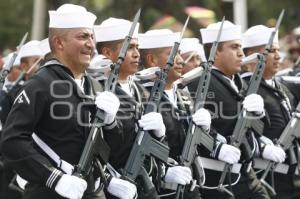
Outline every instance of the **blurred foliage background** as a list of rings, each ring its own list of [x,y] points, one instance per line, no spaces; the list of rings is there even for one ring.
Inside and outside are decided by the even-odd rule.
[[[131,20],[138,8],[142,8],[142,13],[140,23],[142,32],[146,31],[154,27],[157,28],[172,26],[172,29],[180,29],[180,24],[184,23],[188,13],[191,12],[197,16],[191,20],[188,26],[189,29],[188,36],[199,37],[199,29],[204,27],[209,23],[219,20],[224,16],[229,20],[233,21],[233,7],[232,2],[221,0],[46,0],[46,10],[53,10],[65,3],[71,3],[83,5],[90,11],[97,15],[97,19],[96,24],[100,24],[105,19],[109,17],[119,17]],[[14,49],[25,32],[30,32],[32,24],[34,0],[0,0],[0,52],[9,49]],[[248,27],[258,24],[264,24],[270,26],[274,25],[281,10],[284,8],[286,12],[280,31],[281,35],[287,34],[300,24],[300,0],[247,0]],[[48,13],[45,13],[45,34],[43,38],[47,37]],[[188,12],[187,7],[191,9]]]

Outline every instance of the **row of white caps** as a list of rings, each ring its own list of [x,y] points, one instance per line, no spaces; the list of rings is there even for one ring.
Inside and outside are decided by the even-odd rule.
[[[162,29],[150,30],[142,34],[138,34],[139,23],[137,26],[132,37],[134,38],[138,38],[139,45],[139,49],[148,49],[155,48],[172,47],[174,44],[174,42],[179,40],[180,34],[179,32],[175,32],[175,33],[168,29]],[[125,38],[128,33],[130,28],[132,24],[130,21],[122,19],[114,18],[110,18],[105,20],[99,25],[94,26],[94,30],[95,34],[96,42],[100,42],[120,40]],[[202,46],[197,38],[183,38],[180,45],[180,50],[182,54],[189,52],[195,51],[196,53],[200,55],[202,60],[205,60],[204,52]]]
[[[49,11],[49,16],[50,20],[49,25],[50,28],[94,28],[96,40],[98,42],[111,41],[123,39],[128,33],[131,26],[131,22],[123,19],[111,18],[105,20],[99,25],[94,26],[94,23],[97,17],[92,13],[87,11],[84,7],[71,4],[64,4],[55,11]],[[220,42],[241,39],[244,48],[266,44],[273,29],[261,25],[250,28],[242,35],[241,32],[241,26],[232,23],[226,20],[224,23],[222,32]],[[174,33],[168,29],[150,30],[143,34],[138,34],[139,24],[137,25],[132,38],[139,38],[139,45],[140,49],[156,48],[173,46],[175,41],[179,40],[179,33]],[[203,44],[210,43],[216,40],[221,23],[219,22],[211,24],[206,28],[200,29]],[[276,36],[274,42],[274,43],[278,42],[278,36]]]
[[[96,42],[101,42],[118,40],[123,39],[126,37],[130,29],[132,22],[124,19],[113,18],[109,18],[105,20],[99,25],[93,25],[97,17],[92,13],[87,11],[84,7],[76,5],[70,4],[64,4],[55,11],[49,11],[49,17],[50,19],[49,24],[49,28],[94,28]],[[152,37],[155,40],[155,37],[159,39],[158,43],[157,41],[150,41],[151,45],[150,48],[155,48],[162,47],[173,46],[174,42],[174,39],[178,39],[175,37],[179,37],[179,34],[175,33],[175,34],[169,30],[160,30],[157,32],[148,31],[147,33],[141,35],[140,47],[143,48],[145,43],[143,38],[145,38],[148,36]],[[136,28],[132,37],[137,39],[138,35],[139,24],[137,24]],[[167,37],[164,39],[158,36]]]
[[[241,32],[241,27],[240,25],[236,25],[226,20],[224,23],[223,28],[220,39],[220,42],[235,40],[241,40],[242,42],[242,47],[244,48],[248,48],[267,44],[269,40],[271,34],[274,30],[274,28],[269,28],[263,25],[257,25],[250,28],[243,34]],[[221,22],[217,22],[219,23],[214,23],[209,25],[207,28],[201,29],[200,30],[202,38],[202,42],[203,44],[210,43],[214,42],[216,40],[218,32],[220,28]],[[277,32],[274,39],[273,43],[278,43],[278,32]]]

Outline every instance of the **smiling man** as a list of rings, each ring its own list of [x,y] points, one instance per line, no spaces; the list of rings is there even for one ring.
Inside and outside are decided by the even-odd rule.
[[[78,163],[90,130],[90,117],[95,111],[96,107],[90,99],[95,97],[97,107],[103,110],[107,116],[103,130],[113,132],[118,130],[115,116],[119,106],[119,100],[114,94],[107,92],[96,93],[92,78],[84,74],[89,64],[95,47],[93,39],[93,27],[96,16],[88,11],[83,7],[71,4],[64,4],[55,11],[49,11],[49,42],[53,58],[45,63],[35,75],[24,84],[16,98],[4,127],[1,141],[1,151],[8,164],[22,177],[28,181],[24,193],[24,198],[33,199],[43,198],[47,199],[76,198],[94,198],[95,180],[100,174],[94,176],[91,172],[85,180],[72,175],[74,168]],[[81,106],[88,102],[94,106]],[[114,182],[113,177],[108,187]],[[102,191],[102,196],[98,196],[99,199],[104,197]]]

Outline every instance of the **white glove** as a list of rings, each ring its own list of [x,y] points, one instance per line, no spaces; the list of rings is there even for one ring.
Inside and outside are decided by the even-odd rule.
[[[194,123],[198,126],[201,126],[205,131],[206,129],[206,131],[210,129],[211,121],[211,117],[210,112],[203,108],[198,109],[192,116],[192,119]]]
[[[143,115],[139,121],[138,121],[141,128],[142,128],[145,130],[153,130],[155,136],[159,138],[165,136],[165,132],[166,130],[165,126],[163,122],[163,119],[161,114],[156,112],[150,112],[150,113]]]
[[[251,94],[247,96],[246,96],[243,102],[243,106],[246,110],[246,111],[250,112],[254,112],[258,115],[264,115],[264,103],[263,99],[260,95],[256,94]]]
[[[263,151],[262,156],[265,159],[280,163],[281,163],[285,160],[286,156],[285,152],[280,146],[272,145],[266,145]]]
[[[217,134],[216,138],[219,142],[227,144],[227,142],[226,138],[222,135],[218,133]]]
[[[270,139],[265,136],[260,136],[259,138],[262,144],[269,145],[274,145],[274,144],[271,139]]]
[[[87,187],[87,185],[86,181],[82,179],[75,176],[64,174],[60,179],[57,184],[55,188],[55,191],[60,195],[67,198],[74,199],[81,199]]]
[[[172,167],[169,167],[166,173],[164,181],[167,183],[172,183],[184,185],[189,184],[192,180],[192,174],[190,168],[182,166],[176,166]]]
[[[218,160],[229,163],[229,164],[233,164],[238,163],[238,162],[240,159],[241,153],[239,149],[231,145],[226,144],[222,144],[220,151],[219,150]]]
[[[125,180],[120,179],[115,177],[113,177],[110,182],[107,188],[107,191],[111,194],[121,199],[130,199],[134,198],[137,193],[137,189],[135,185]]]
[[[106,91],[102,92],[97,92],[95,103],[98,108],[103,110],[106,114],[106,117],[104,123],[107,124],[111,124],[114,120],[120,105],[120,102],[117,96],[114,94],[110,92]]]
[[[298,112],[293,112],[293,114],[298,120],[300,117],[300,113]]]

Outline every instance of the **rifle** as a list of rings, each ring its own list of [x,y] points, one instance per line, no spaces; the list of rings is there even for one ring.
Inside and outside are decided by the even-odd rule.
[[[104,181],[104,184],[107,185],[106,179],[103,172],[101,163],[106,163],[109,157],[110,149],[108,145],[103,138],[103,134],[102,127],[104,123],[103,122],[106,116],[105,112],[101,109],[97,109],[93,123],[89,135],[87,139],[81,156],[78,165],[76,165],[74,175],[83,178],[87,176],[91,170],[93,163],[97,165],[99,169],[101,177]],[[141,10],[139,9],[135,16],[129,32],[124,41],[121,49],[119,53],[117,62],[111,65],[112,70],[107,81],[105,85],[105,90],[108,91],[114,92],[117,83],[119,72],[120,67],[124,60],[133,34],[136,26],[138,22],[140,16]],[[99,158],[101,161],[100,163]]]
[[[139,129],[139,130],[130,154],[122,173],[125,178],[134,179],[138,176],[141,176],[145,183],[144,187],[146,192],[149,192],[155,188],[153,184],[149,178],[147,173],[143,165],[146,156],[152,156],[165,163],[167,163],[168,158],[169,154],[169,147],[163,144],[152,137],[150,132]],[[174,63],[175,58],[180,44],[180,42],[189,20],[189,17],[188,17],[182,30],[181,35],[179,41],[176,41],[173,46],[167,61],[166,67],[162,69],[157,73],[158,77],[155,81],[150,94],[149,99],[145,108],[145,114],[152,112],[157,112],[164,91],[169,70],[170,70]]]
[[[245,152],[246,160],[250,159],[252,155],[251,147],[250,147],[246,137],[246,133],[252,128],[256,125],[257,126],[253,120],[255,118],[253,114],[249,113],[244,109],[242,109],[238,116],[238,119],[229,143],[235,147],[243,149],[243,152]],[[277,32],[282,19],[283,18],[284,10],[283,10],[280,15],[277,22],[275,30],[271,34],[269,41],[262,55],[258,54],[258,62],[256,65],[256,69],[250,80],[250,81],[246,96],[251,95],[249,94],[257,93],[263,74],[265,66],[266,58],[271,51],[273,42],[276,32]],[[227,174],[231,169],[232,165],[227,163],[223,172],[220,178],[218,188],[220,191],[224,191],[229,194],[233,196],[232,192],[226,189],[223,185],[225,178]],[[250,168],[250,164],[248,168]],[[256,121],[259,122],[261,121]]]
[[[293,141],[300,138],[300,130],[299,132],[300,126],[300,103],[299,103],[296,108],[295,112],[293,113],[291,118],[289,122],[283,131],[278,140],[274,141],[277,145],[282,147],[285,152],[287,149],[290,155],[290,160],[291,164],[293,164],[297,163],[297,159],[294,151],[293,150]],[[266,177],[270,170],[273,171],[276,167],[279,164],[270,160],[260,180],[271,192],[275,197],[276,193],[273,187],[275,187],[273,185],[269,185],[265,180]]]
[[[213,151],[214,147],[214,139],[200,127],[196,125],[191,121],[188,128],[187,134],[180,159],[180,163],[185,166],[190,167],[194,161],[197,154],[197,150],[198,146],[203,145],[211,152]],[[225,18],[224,16],[222,21],[217,37],[216,41],[214,41],[211,49],[209,58],[208,62],[200,63],[203,68],[202,74],[199,80],[198,86],[197,88],[195,101],[194,112],[199,109],[204,107],[204,105],[211,78],[211,69],[214,62],[217,49],[221,34]],[[178,199],[181,195],[183,196],[185,185],[178,185],[176,192],[176,199]]]
[[[8,64],[5,64],[5,67],[1,70],[0,75],[0,90],[2,90],[5,80],[6,76],[8,75],[12,68],[16,58],[17,58],[18,55],[27,38],[28,34],[28,32],[26,32],[18,46],[16,51],[15,51],[10,59]]]

